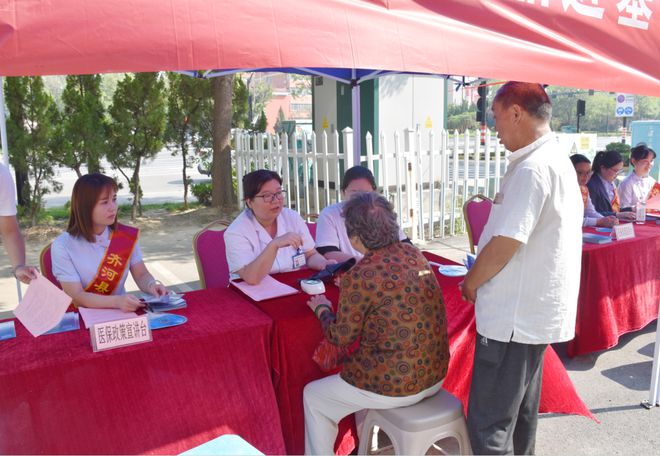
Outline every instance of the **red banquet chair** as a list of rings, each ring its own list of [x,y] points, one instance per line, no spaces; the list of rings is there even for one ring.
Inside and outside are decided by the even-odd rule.
[[[229,270],[225,253],[224,230],[229,226],[229,222],[222,220],[218,220],[209,224],[196,234],[193,239],[193,249],[201,287],[202,289],[209,288],[225,288],[229,286]]]
[[[471,253],[475,254],[475,246],[477,246],[482,233],[489,216],[493,204],[491,199],[481,194],[478,194],[471,197],[464,203],[463,208],[464,218],[466,222],[466,226],[470,245]]]
[[[52,243],[49,244],[43,248],[40,254],[40,264],[41,274],[49,280],[60,289],[62,288],[59,282],[55,277],[53,273],[52,267],[52,263],[51,250]]]
[[[317,226],[316,221],[320,215],[313,213],[312,214],[308,214],[306,217],[308,221],[307,220],[306,224],[312,237],[315,242],[316,240],[316,228]],[[314,222],[311,221],[313,218]]]

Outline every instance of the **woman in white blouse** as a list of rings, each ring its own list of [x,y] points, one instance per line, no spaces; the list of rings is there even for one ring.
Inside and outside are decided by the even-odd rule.
[[[143,261],[139,246],[137,229],[117,222],[117,206],[116,195],[118,188],[114,179],[99,173],[92,173],[79,178],[74,185],[71,200],[70,216],[67,230],[55,239],[51,248],[53,272],[63,289],[72,299],[74,304],[81,307],[100,308],[116,308],[129,312],[145,306],[136,296],[125,293],[124,284],[129,271],[141,291],[157,296],[162,296],[168,293],[167,289],[150,274]]]
[[[623,180],[618,189],[621,207],[634,207],[638,202],[647,200],[656,182],[654,178],[648,174],[653,166],[656,154],[652,149],[645,145],[639,145],[631,149],[630,162],[634,169],[632,173]]]
[[[284,206],[285,191],[282,187],[282,178],[275,172],[263,169],[246,174],[242,181],[246,207],[224,232],[226,255],[230,273],[237,275],[249,284],[258,284],[268,274],[294,270],[306,265],[311,269],[322,270],[326,265],[336,262],[327,260],[315,250],[313,240],[306,224],[298,213]]]

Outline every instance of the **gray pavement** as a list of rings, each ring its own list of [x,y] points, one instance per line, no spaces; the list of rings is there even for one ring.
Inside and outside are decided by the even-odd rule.
[[[579,395],[600,423],[580,416],[552,415],[541,415],[537,437],[537,455],[561,455],[565,454],[588,455],[612,454],[621,455],[654,454],[660,446],[660,410],[656,407],[648,411],[640,407],[639,403],[648,397],[656,325],[654,323],[639,331],[623,336],[615,348],[606,351],[568,359],[565,353],[565,347],[560,344],[555,347]],[[146,262],[153,274],[175,289],[185,291],[198,288],[197,275],[191,248],[192,233],[199,227],[182,228],[174,235],[156,227],[141,238],[142,248]],[[420,247],[459,262],[468,250],[468,242],[465,235],[423,243]],[[0,311],[11,309],[15,300],[16,290],[14,281],[6,277],[10,274],[5,256],[0,256]],[[38,258],[39,246],[29,246],[29,259],[33,264]],[[128,289],[135,289],[135,285],[129,284]]]

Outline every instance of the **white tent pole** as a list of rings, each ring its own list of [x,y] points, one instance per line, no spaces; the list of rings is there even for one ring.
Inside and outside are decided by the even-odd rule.
[[[358,166],[361,162],[361,136],[360,101],[360,86],[357,81],[355,68],[352,71],[353,78],[352,83],[352,89],[351,93],[352,101],[353,138],[354,164]]]
[[[660,374],[660,323],[656,329],[656,336],[654,350],[654,357],[652,365],[652,374],[649,392],[649,397],[648,402],[642,402],[642,405],[647,408],[650,408],[658,404],[658,398],[660,386],[659,382]],[[660,316],[660,308],[659,310],[659,318]]]
[[[2,150],[2,158],[4,166],[8,166],[9,162],[8,151],[7,137],[6,126],[5,105],[4,100],[4,77],[0,76],[0,143]]]
[[[2,148],[2,160],[4,165],[8,167],[9,163],[8,148],[6,126],[5,106],[4,99],[4,77],[0,76],[0,144]],[[22,299],[22,294],[21,283],[17,278],[16,282],[18,298],[19,303]]]

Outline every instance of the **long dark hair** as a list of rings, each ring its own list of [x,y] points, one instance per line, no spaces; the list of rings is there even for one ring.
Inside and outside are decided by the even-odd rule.
[[[105,175],[98,173],[94,173],[81,176],[74,185],[71,200],[70,216],[67,231],[70,235],[77,237],[81,236],[89,242],[94,242],[93,220],[92,216],[94,208],[100,196],[105,190],[110,189],[117,192],[118,186],[115,180]],[[115,231],[117,223],[116,217],[114,223],[109,227]]]
[[[611,168],[617,164],[623,162],[623,158],[618,152],[613,150],[607,151],[599,151],[594,158],[592,166],[592,171],[596,174],[601,174],[601,167]]]

